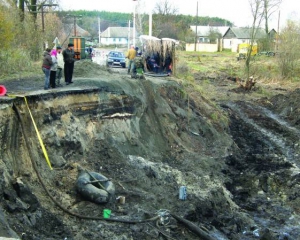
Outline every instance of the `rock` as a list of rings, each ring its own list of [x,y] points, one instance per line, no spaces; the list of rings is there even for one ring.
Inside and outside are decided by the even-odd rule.
[[[27,186],[20,182],[16,182],[13,186],[21,200],[29,205],[29,210],[31,211],[35,211],[40,205],[40,204],[37,198]]]
[[[52,163],[52,167],[59,168],[63,167],[67,163],[63,156],[59,156],[53,155],[49,157],[50,159],[51,165]]]
[[[3,236],[3,239],[20,239],[16,232],[13,231],[10,227],[7,221],[2,208],[0,205],[0,233],[1,235],[0,240]]]
[[[10,201],[15,202],[17,197],[18,197],[16,191],[15,191],[11,189],[5,189],[3,193],[3,195],[4,199]]]
[[[276,233],[274,233],[268,229],[264,229],[260,234],[262,236],[258,239],[263,240],[273,240],[278,239],[275,234]]]

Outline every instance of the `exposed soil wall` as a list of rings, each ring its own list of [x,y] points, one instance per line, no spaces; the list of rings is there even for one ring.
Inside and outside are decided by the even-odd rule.
[[[136,239],[160,235],[154,226],[144,225],[134,227],[126,225],[116,226],[119,232],[110,230],[105,222],[80,222],[55,207],[40,185],[33,168],[28,151],[32,152],[40,174],[51,194],[66,208],[83,215],[102,216],[103,208],[111,208],[114,215],[141,219],[154,214],[160,209],[166,209],[183,216],[190,216],[190,220],[196,220],[200,213],[196,213],[197,208],[211,199],[215,191],[223,197],[229,195],[222,185],[222,177],[212,180],[213,176],[222,169],[223,162],[219,158],[225,155],[230,141],[222,125],[213,125],[206,120],[203,110],[210,112],[210,104],[201,105],[196,102],[204,100],[199,96],[188,101],[181,87],[176,82],[163,80],[144,81],[132,80],[98,81],[90,79],[97,86],[89,87],[80,87],[47,93],[33,92],[27,95],[29,105],[49,155],[54,170],[50,170],[44,158],[23,98],[3,99],[1,111],[1,143],[2,147],[1,157],[4,190],[0,191],[4,199],[2,209],[11,209],[6,216],[13,221],[11,227],[19,236],[24,232],[30,239],[37,237],[52,239],[65,236],[71,239],[96,239],[115,236],[117,240],[124,236]],[[84,200],[77,193],[74,186],[77,176],[77,165],[92,171],[100,172],[112,180],[116,186],[116,194],[126,196],[126,204],[121,206],[114,202],[104,205],[98,205]],[[181,201],[177,198],[180,185],[187,185],[189,201]],[[26,128],[28,139],[24,138],[13,104],[19,109]],[[177,226],[169,235],[179,235],[179,239],[196,237],[193,233],[179,234],[178,230],[183,226]],[[19,187],[32,190],[29,203],[19,190]],[[40,229],[35,226],[45,220],[44,228]],[[58,228],[58,233],[48,232],[48,228]],[[17,202],[21,202],[22,208],[14,207]],[[30,149],[26,148],[25,140],[29,142]],[[36,203],[34,209],[30,209],[32,202]],[[213,201],[223,202],[221,198]],[[21,221],[19,215],[26,219]],[[101,225],[101,229],[96,228]]]
[[[97,68],[97,77],[76,78],[73,85],[48,91],[39,90],[39,84],[28,92],[26,79],[18,86],[19,80],[8,84],[9,92],[14,89],[20,94],[25,94],[33,116],[49,155],[53,171],[47,164],[35,132],[24,98],[0,97],[0,198],[0,236],[27,239],[89,239],[250,239],[297,239],[300,235],[298,227],[299,219],[299,152],[298,101],[293,100],[299,96],[298,91],[285,95],[279,95],[271,99],[248,102],[244,101],[222,102],[222,108],[204,98],[200,93],[193,92],[169,78],[148,78],[144,80],[133,79],[115,70],[106,71]],[[85,199],[77,193],[75,187],[79,166],[85,170],[101,173],[114,183],[116,192],[108,204],[96,204]],[[110,209],[116,222],[102,220],[103,209]],[[179,200],[179,186],[187,186],[187,201]],[[120,196],[125,197],[125,205],[117,201]],[[41,181],[51,196],[47,195]],[[156,218],[142,223],[135,223]]]

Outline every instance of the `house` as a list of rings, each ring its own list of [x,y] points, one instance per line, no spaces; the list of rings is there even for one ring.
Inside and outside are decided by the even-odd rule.
[[[225,33],[229,28],[230,27],[222,26],[190,26],[190,28],[193,32],[197,34],[197,41],[199,43],[215,43],[215,41],[212,42],[212,38],[214,38],[216,37],[220,39]],[[197,30],[197,33],[196,32]]]
[[[100,43],[103,45],[128,45],[128,42],[132,42],[133,38],[133,28],[123,27],[108,27],[106,30],[101,33],[100,38]],[[138,37],[137,33],[136,32],[135,36]],[[130,30],[130,34],[129,32]]]
[[[251,32],[252,28],[246,27],[230,27],[225,33],[223,36],[223,49],[231,49],[232,52],[237,52],[238,46],[241,43],[250,43],[251,37]],[[266,39],[269,34],[270,38],[274,39],[276,35],[277,32],[273,29],[271,31],[270,30],[268,35],[267,35],[264,29],[260,28],[258,28],[255,36],[255,41],[259,40],[260,39]]]
[[[196,51],[213,52],[223,51],[222,50],[222,37],[229,27],[223,26],[190,26],[190,28],[197,36],[197,42],[196,47],[194,42],[192,43],[187,43],[186,46],[186,50],[189,51],[194,51],[196,48]]]

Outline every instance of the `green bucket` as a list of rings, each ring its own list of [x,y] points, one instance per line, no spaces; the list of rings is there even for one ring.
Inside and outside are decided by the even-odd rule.
[[[106,218],[110,218],[111,212],[111,210],[109,209],[104,209],[103,212],[103,217]]]

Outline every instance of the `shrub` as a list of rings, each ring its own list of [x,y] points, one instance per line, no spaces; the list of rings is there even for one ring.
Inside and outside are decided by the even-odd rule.
[[[287,25],[282,31],[280,35],[279,53],[277,57],[278,63],[278,65],[280,69],[282,77],[288,77],[292,78],[296,76],[297,74],[297,68],[296,70],[298,60],[300,59],[300,48],[299,44],[300,40],[300,24],[297,23],[292,21],[288,21]]]
[[[13,51],[9,49],[10,50],[2,50],[0,53],[0,62],[1,60],[0,69],[1,75],[8,75],[18,73],[22,71],[27,71],[31,70],[32,66],[32,62],[30,56],[27,51],[25,51],[21,49],[14,49]]]

